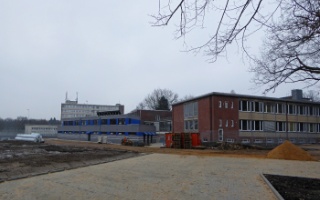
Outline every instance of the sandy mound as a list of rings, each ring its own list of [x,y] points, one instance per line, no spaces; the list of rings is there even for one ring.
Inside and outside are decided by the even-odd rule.
[[[306,151],[288,141],[285,141],[284,143],[278,146],[272,150],[267,154],[267,158],[276,159],[294,160],[307,161],[315,161],[315,159]]]

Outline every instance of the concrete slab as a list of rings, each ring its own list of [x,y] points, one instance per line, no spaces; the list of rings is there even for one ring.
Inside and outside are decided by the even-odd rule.
[[[167,155],[165,154],[151,154],[143,156],[97,165],[54,173],[12,181],[7,181],[0,183],[0,195],[2,200],[29,199],[146,199],[262,199],[276,199],[271,190],[259,175],[263,173],[320,178],[320,162],[287,161],[283,160],[240,158],[193,156]]]

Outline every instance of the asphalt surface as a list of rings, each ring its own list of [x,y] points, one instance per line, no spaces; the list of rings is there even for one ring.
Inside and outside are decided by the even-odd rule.
[[[67,199],[269,199],[277,199],[271,190],[259,175],[264,174],[274,174],[315,178],[320,178],[320,162],[292,161],[282,160],[251,158],[213,157],[205,156],[170,155],[166,154],[149,154],[143,156],[132,158],[81,168],[48,174],[17,180],[7,181],[0,183],[0,197],[4,200],[8,199],[12,200],[25,199]]]

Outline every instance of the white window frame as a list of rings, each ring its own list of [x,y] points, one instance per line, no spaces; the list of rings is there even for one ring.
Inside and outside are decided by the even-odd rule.
[[[227,138],[226,142],[229,143],[234,143],[235,141],[235,140],[231,138]]]
[[[223,129],[218,129],[218,141],[223,141]]]

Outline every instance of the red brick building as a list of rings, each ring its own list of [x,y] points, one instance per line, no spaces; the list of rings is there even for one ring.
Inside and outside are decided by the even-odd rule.
[[[319,102],[312,102],[308,99],[302,98],[302,90],[293,90],[291,97],[278,98],[222,93],[211,93],[174,104],[172,110],[173,132],[191,132],[200,133],[200,138],[204,141],[217,141],[249,143],[280,143],[289,138],[293,143],[311,143],[320,142],[320,106]]]

